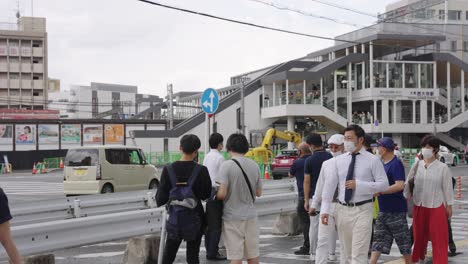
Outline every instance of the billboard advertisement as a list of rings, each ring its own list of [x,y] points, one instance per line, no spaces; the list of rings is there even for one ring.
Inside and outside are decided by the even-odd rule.
[[[58,125],[43,125],[41,123],[38,127],[39,141],[40,144],[58,144],[59,140],[59,132]]]
[[[16,144],[25,145],[31,145],[36,143],[36,125],[32,124],[28,124],[24,125],[23,124],[19,125],[16,125],[15,137],[16,143]]]
[[[83,130],[83,143],[88,144],[102,144],[103,131],[102,130],[102,125],[84,125]]]
[[[81,142],[81,125],[77,124],[63,124],[61,128],[61,143],[64,144],[77,144]]]
[[[123,144],[124,142],[124,126],[120,124],[106,124],[105,127],[105,144]]]
[[[0,124],[0,144],[4,145],[7,144],[12,144],[13,134],[13,125],[8,125]]]

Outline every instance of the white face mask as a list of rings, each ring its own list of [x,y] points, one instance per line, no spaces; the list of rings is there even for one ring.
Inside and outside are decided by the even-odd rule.
[[[344,153],[342,151],[338,151],[336,152],[331,152],[332,156],[335,157],[339,156],[340,155]]]
[[[433,157],[433,150],[429,148],[423,148],[421,152],[423,156],[424,159],[429,159]]]
[[[345,151],[352,153],[357,149],[356,144],[355,142],[351,141],[345,141],[344,143],[344,147]]]

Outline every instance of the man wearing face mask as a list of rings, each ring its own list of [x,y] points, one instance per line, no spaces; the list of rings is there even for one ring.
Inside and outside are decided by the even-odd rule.
[[[423,160],[416,163],[411,170],[404,191],[405,196],[409,199],[413,199],[414,204],[413,213],[413,226],[414,246],[411,260],[415,263],[424,262],[429,237],[432,243],[433,259],[433,263],[448,263],[448,253],[447,249],[448,241],[448,220],[452,215],[452,207],[454,200],[452,186],[452,177],[450,171],[445,163],[440,162],[437,157],[440,147],[440,140],[433,136],[427,136],[422,139],[421,143]]]
[[[334,197],[334,201],[330,210],[331,212],[329,225],[324,225],[319,222],[317,247],[315,261],[316,264],[325,264],[329,261],[336,261],[336,256],[335,252],[336,248],[337,233],[336,229],[334,209],[336,204],[337,192]],[[333,159],[329,159],[323,163],[317,185],[316,190],[311,203],[309,212],[314,212],[319,211],[322,198],[323,187],[325,183],[325,179],[329,176],[329,172],[332,171],[334,166]],[[341,134],[335,134],[330,137],[328,141],[328,146],[333,157],[336,157],[344,153],[344,136]]]
[[[360,264],[367,263],[369,246],[371,237],[373,213],[373,194],[387,190],[389,186],[388,180],[381,160],[374,155],[366,151],[363,147],[365,133],[361,127],[356,125],[351,125],[345,129],[344,138],[344,148],[348,153],[339,156],[334,159],[333,171],[326,179],[322,197],[321,218],[323,224],[328,226],[334,194],[338,186],[338,203],[336,206],[336,221],[340,242],[343,246],[343,263]]]
[[[327,160],[332,158],[332,155],[328,152],[324,150],[323,146],[323,142],[321,136],[317,134],[312,134],[307,137],[306,141],[309,145],[313,153],[306,161],[304,167],[304,209],[309,212],[310,218],[309,236],[310,242],[310,258],[313,262],[315,260],[315,256],[317,244],[318,236],[318,228],[320,220],[318,215],[319,211],[310,211],[309,205],[314,194],[316,190],[317,181],[318,181],[323,162]]]
[[[379,212],[376,221],[374,235],[374,239],[372,247],[371,264],[376,264],[381,254],[389,254],[394,239],[400,251],[403,256],[406,264],[411,264],[411,238],[407,221],[407,202],[403,194],[405,179],[405,173],[403,165],[394,152],[395,144],[391,138],[385,137],[377,141],[378,153],[384,164],[384,168],[386,172],[390,186],[387,190],[378,194]]]

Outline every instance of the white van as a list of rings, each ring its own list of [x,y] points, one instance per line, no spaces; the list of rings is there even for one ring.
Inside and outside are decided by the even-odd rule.
[[[141,149],[125,146],[84,146],[69,149],[65,158],[64,175],[64,192],[66,196],[72,195],[93,194],[140,190],[157,188],[160,180],[160,172],[152,165],[148,164]]]

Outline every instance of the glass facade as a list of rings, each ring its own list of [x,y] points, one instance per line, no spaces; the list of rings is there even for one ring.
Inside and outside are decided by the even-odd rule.
[[[386,69],[387,63],[379,62],[377,62],[373,64],[374,66],[374,77],[373,75],[374,81],[374,87],[377,88],[386,88],[387,86],[387,73],[386,75],[387,70]]]
[[[408,63],[406,63],[405,66],[405,88],[418,88],[419,77],[418,70],[418,64]]]
[[[403,86],[403,76],[402,63],[389,63],[389,84],[390,88],[402,88]]]
[[[421,81],[421,88],[434,88],[433,79],[434,81],[434,75],[433,77],[434,71],[434,65],[432,64],[421,64],[421,71],[420,75]]]

